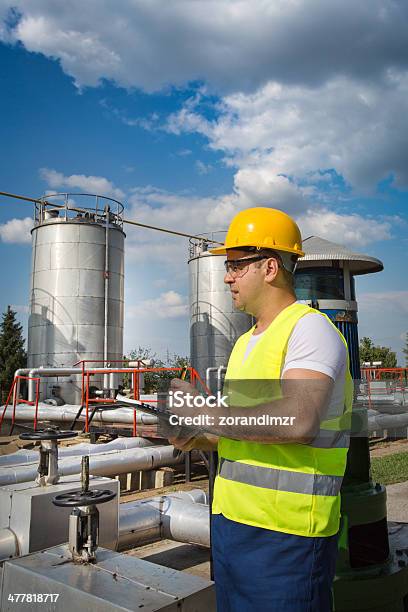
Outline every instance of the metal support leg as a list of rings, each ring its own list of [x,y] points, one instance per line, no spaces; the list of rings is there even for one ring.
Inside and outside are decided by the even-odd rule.
[[[191,482],[191,451],[189,451],[185,453],[185,482]]]
[[[70,429],[73,430],[75,426],[77,421],[81,415],[84,407],[84,405],[82,404],[79,409],[75,417],[70,426]]]

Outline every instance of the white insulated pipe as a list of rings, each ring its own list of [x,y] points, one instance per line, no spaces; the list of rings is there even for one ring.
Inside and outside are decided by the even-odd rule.
[[[65,422],[72,423],[79,410],[79,406],[66,404],[62,406],[54,406],[43,403],[39,403],[38,408],[38,420]],[[101,410],[96,412],[91,423],[105,423],[109,424],[116,423],[133,424],[134,412],[134,408],[118,408],[114,410]],[[34,417],[34,406],[18,405],[15,416],[16,421],[32,421]],[[155,415],[151,415],[146,413],[141,410],[137,410],[136,419],[136,424],[156,424],[158,419]],[[9,405],[4,416],[4,420],[11,420],[13,410],[13,406]],[[85,421],[85,407],[78,420]],[[0,407],[0,415],[5,407],[4,406]]]
[[[59,460],[69,456],[78,456],[99,454],[109,452],[113,450],[125,450],[142,447],[155,446],[154,442],[140,437],[132,438],[119,438],[103,444],[96,444],[84,443],[74,444],[69,447],[64,447],[58,446],[58,452]],[[0,468],[12,466],[23,465],[28,463],[32,463],[38,460],[39,454],[38,450],[33,450],[21,449],[8,455],[0,455]]]
[[[76,367],[69,368],[47,367],[40,367],[36,368],[33,368],[29,370],[16,370],[15,375],[19,372],[28,372],[28,376],[31,378],[46,377],[64,377],[72,375],[82,375],[84,369]],[[28,401],[35,401],[36,393],[36,380],[28,380]],[[92,368],[92,373],[97,374],[99,373],[104,374],[106,369],[115,370],[115,368],[106,366],[105,368]],[[127,372],[131,373],[135,372],[135,368],[119,368],[123,374]]]
[[[408,413],[392,414],[386,414],[370,410],[368,416],[368,433],[385,429],[408,427]]]
[[[188,492],[182,492],[145,499],[127,503],[120,505],[119,528],[119,549],[135,547],[162,539],[170,539],[181,542],[197,544],[208,547],[210,543],[210,532],[209,509],[205,492],[200,490],[195,490]]]
[[[149,470],[161,467],[179,464],[184,462],[184,453],[169,445],[144,448],[138,448],[127,450],[118,450],[103,454],[90,456],[89,469],[90,474],[97,476],[114,476],[119,474],[142,470]],[[13,466],[2,468],[0,475],[0,486],[12,485],[17,483],[34,481],[37,475],[38,462],[21,466]],[[58,472],[59,476],[69,476],[80,473],[81,467],[81,456],[68,457],[59,461]],[[199,460],[199,453],[193,451],[192,460]]]
[[[0,531],[0,561],[2,561],[14,557],[19,556],[19,548],[18,541],[16,536],[12,530],[8,528],[2,528]]]
[[[21,368],[16,370],[14,374],[14,379],[18,376],[28,376],[30,369],[28,368]],[[14,388],[13,393],[13,404],[15,399],[19,397],[20,385],[21,380],[19,379],[18,379]]]
[[[36,387],[37,381],[31,378],[45,377],[49,377],[68,376],[75,374],[82,374],[82,368],[46,368],[40,367],[36,368],[30,369],[28,375],[30,379],[28,382],[28,400],[34,402],[36,398]]]

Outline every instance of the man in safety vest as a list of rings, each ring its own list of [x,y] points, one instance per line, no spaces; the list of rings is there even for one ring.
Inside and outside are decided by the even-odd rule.
[[[343,336],[324,314],[296,301],[293,280],[297,259],[303,256],[300,231],[294,220],[281,211],[268,208],[252,208],[239,212],[231,222],[224,245],[211,251],[215,255],[226,255],[225,283],[229,285],[235,308],[255,316],[256,325],[239,338],[232,351],[227,368],[226,385],[230,388],[228,408],[221,404],[215,409],[193,409],[186,404],[175,411],[179,415],[206,413],[205,425],[183,438],[169,438],[175,445],[185,450],[195,447],[217,448],[219,457],[212,510],[212,549],[217,597],[217,609],[221,612],[259,611],[324,612],[331,610],[331,589],[334,576],[340,515],[340,488],[345,469],[348,446],[348,422],[352,401],[352,380],[349,372],[347,347]],[[196,393],[188,383],[176,379],[172,383],[172,392]]]

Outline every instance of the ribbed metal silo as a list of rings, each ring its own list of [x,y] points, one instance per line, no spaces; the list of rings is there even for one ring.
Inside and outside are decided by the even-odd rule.
[[[238,337],[248,330],[252,324],[252,317],[234,309],[229,288],[224,283],[225,270],[224,266],[225,256],[213,256],[207,250],[207,243],[196,240],[190,240],[189,273],[190,335],[190,354],[192,366],[196,369],[204,381],[207,368],[212,367],[226,366],[233,346]],[[219,232],[204,236],[221,242],[225,236],[225,232]]]
[[[28,332],[28,367],[52,366],[71,367],[80,360],[120,360],[123,356],[124,274],[124,233],[122,227],[123,206],[117,201],[99,196],[86,196],[82,194],[64,194],[45,198],[41,204],[36,204],[35,222],[32,232],[32,263],[30,312]],[[61,391],[61,396],[67,403],[78,403],[80,399],[80,378],[71,377],[70,382],[63,378],[58,381]],[[51,389],[57,380],[48,378],[42,386],[42,398],[51,396]],[[102,363],[93,363],[89,367],[102,367]],[[101,381],[93,379],[93,384],[101,385]],[[63,203],[64,208],[59,209],[54,206]]]

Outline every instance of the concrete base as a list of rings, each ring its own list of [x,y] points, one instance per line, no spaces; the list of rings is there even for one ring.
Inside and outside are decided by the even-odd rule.
[[[120,484],[120,488],[121,492],[130,492],[135,491],[155,489],[167,486],[172,485],[174,481],[176,470],[170,467],[164,467],[156,470],[149,470],[137,471],[125,474],[121,474],[116,477]]]

